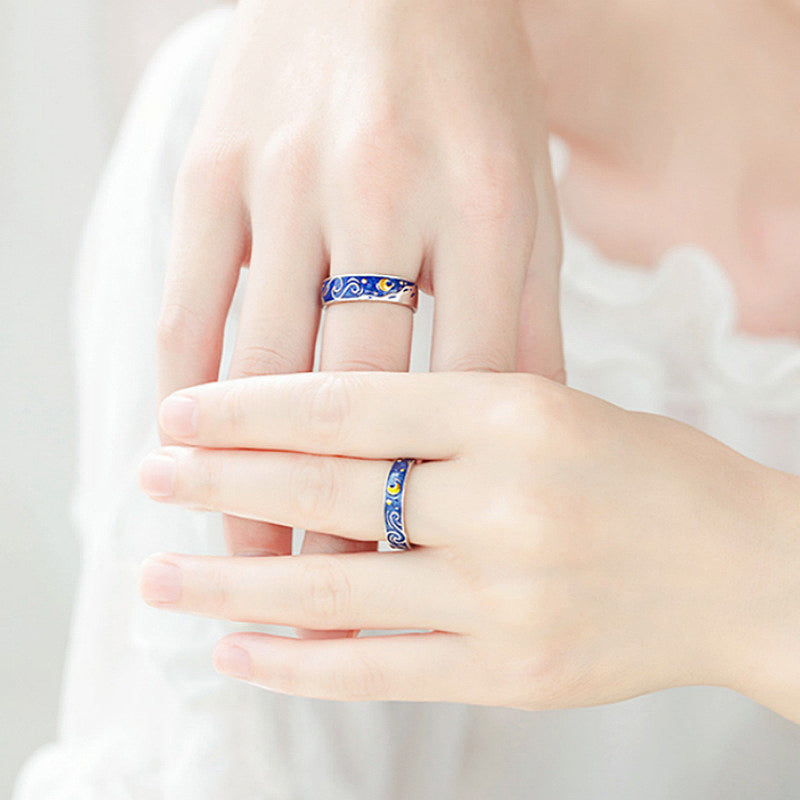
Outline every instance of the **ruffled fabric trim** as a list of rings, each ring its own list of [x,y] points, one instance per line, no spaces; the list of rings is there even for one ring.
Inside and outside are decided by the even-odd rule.
[[[765,414],[800,414],[800,339],[792,337],[762,337],[743,332],[737,328],[738,305],[733,284],[721,264],[706,250],[690,243],[669,247],[652,268],[606,258],[589,242],[581,240],[562,219],[564,231],[564,260],[562,278],[562,307],[568,363],[597,372],[601,367],[628,360],[640,376],[644,372],[660,376],[666,391],[709,404],[722,404]],[[568,158],[568,146],[554,136],[550,146],[557,180],[562,174]]]

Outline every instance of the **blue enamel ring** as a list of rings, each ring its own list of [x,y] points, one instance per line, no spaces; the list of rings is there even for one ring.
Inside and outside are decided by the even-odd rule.
[[[321,299],[323,307],[335,303],[359,301],[378,301],[395,303],[406,306],[415,312],[418,304],[418,292],[416,283],[396,276],[375,274],[346,274],[329,277],[323,283],[321,289]]]
[[[406,537],[404,525],[404,510],[405,482],[411,467],[415,464],[415,459],[402,458],[394,461],[390,468],[386,481],[384,503],[384,516],[386,539],[392,549],[410,550],[412,546]]]

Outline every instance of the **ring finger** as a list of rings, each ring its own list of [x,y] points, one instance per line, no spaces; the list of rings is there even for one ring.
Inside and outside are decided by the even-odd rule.
[[[171,502],[197,509],[219,511],[275,524],[316,530],[373,545],[384,537],[384,492],[391,462],[279,452],[207,450],[202,448],[167,446],[155,452],[142,464],[141,485],[154,499]],[[448,542],[448,529],[454,523],[465,536],[464,503],[453,496],[452,487],[459,483],[447,463],[427,462],[412,467],[404,484],[404,521],[407,538],[411,543],[428,547],[442,546]],[[168,487],[163,475],[168,469],[173,473]],[[150,478],[154,471],[160,479],[158,486]]]

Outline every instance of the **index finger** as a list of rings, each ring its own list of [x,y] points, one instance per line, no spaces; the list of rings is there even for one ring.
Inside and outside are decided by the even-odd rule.
[[[176,184],[173,205],[173,227],[159,320],[157,354],[159,399],[178,389],[217,379],[222,351],[224,326],[242,265],[246,240],[246,230],[242,204],[237,194],[235,171],[220,162],[212,164],[191,155],[183,164]],[[161,431],[162,443],[167,443]]]
[[[324,455],[346,455],[365,458],[393,458],[448,459],[461,452],[470,429],[468,416],[479,412],[485,387],[478,374],[462,373],[319,372],[302,374],[258,376],[207,384],[180,391],[165,399],[158,414],[162,428],[175,438],[186,443],[208,447],[243,448],[290,451]]]

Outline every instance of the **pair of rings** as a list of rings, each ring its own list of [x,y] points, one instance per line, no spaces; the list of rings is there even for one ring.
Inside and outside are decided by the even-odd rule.
[[[347,274],[330,277],[323,282],[321,289],[321,300],[323,308],[335,303],[368,301],[393,303],[405,306],[416,312],[418,303],[418,289],[416,283],[396,276],[375,274]],[[394,461],[389,470],[385,486],[383,514],[386,540],[392,549],[407,550],[412,547],[405,533],[404,514],[405,483],[409,472],[416,459],[401,458]]]

